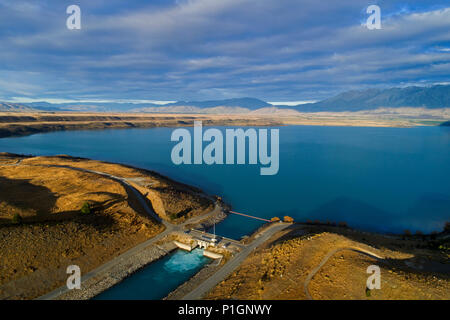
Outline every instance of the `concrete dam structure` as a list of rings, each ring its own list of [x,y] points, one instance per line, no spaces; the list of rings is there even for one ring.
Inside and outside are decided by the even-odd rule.
[[[207,237],[205,237],[201,239],[195,238],[190,238],[192,239],[191,244],[187,244],[179,241],[173,241],[174,244],[179,248],[186,251],[190,252],[194,249],[198,247],[205,250],[203,250],[203,255],[214,260],[223,258],[223,255],[210,251],[207,250],[208,247],[216,247],[217,245],[217,238],[213,238],[203,239]]]

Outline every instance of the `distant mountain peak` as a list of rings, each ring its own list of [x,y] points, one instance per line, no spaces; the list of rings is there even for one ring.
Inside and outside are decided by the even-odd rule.
[[[314,103],[301,104],[296,106],[275,106],[262,100],[249,97],[201,101],[182,101],[161,105],[149,103],[129,103],[123,102],[119,103],[103,103],[99,102],[87,103],[67,103],[53,104],[45,102],[39,102],[23,104],[0,102],[0,111],[76,111],[109,112],[151,112],[188,113],[244,113],[259,110],[265,113],[274,112],[273,106],[281,110],[292,109],[302,112],[348,112],[372,110],[383,108],[396,108],[405,107],[434,109],[441,108],[450,108],[450,85],[435,85],[427,87],[412,86],[401,88],[392,88],[384,89],[374,88],[359,90],[354,90],[343,92],[333,97]]]
[[[304,104],[295,107],[298,111],[308,112],[327,111],[331,112],[348,111],[355,111],[372,110],[380,108],[417,107],[433,109],[440,108],[450,108],[450,85],[436,85],[425,87],[413,86],[401,88],[375,89],[354,90],[341,93],[331,98],[316,103]]]
[[[220,100],[195,101],[178,101],[178,102],[165,105],[166,106],[188,106],[200,108],[228,107],[237,107],[246,108],[250,110],[254,110],[266,107],[272,106],[272,105],[264,101],[255,98],[246,97],[242,98],[235,98]]]
[[[34,112],[39,111],[35,109],[26,105],[17,103],[1,102],[0,103],[0,111],[3,112]]]

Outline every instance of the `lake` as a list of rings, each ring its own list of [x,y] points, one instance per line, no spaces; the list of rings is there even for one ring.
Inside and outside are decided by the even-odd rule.
[[[219,195],[237,211],[266,218],[289,215],[298,220],[344,221],[351,226],[367,230],[399,233],[406,229],[425,232],[441,231],[446,221],[450,221],[450,127],[384,128],[302,126],[280,127],[280,172],[274,176],[260,176],[260,165],[174,165],[171,161],[171,150],[175,143],[170,141],[172,128],[132,129],[118,129],[95,131],[68,131],[38,134],[30,136],[0,139],[0,151],[26,154],[43,155],[65,154],[127,164],[157,171],[177,180],[200,187],[206,192]],[[260,222],[237,216],[231,216],[215,228],[218,234],[237,239],[258,227]]]
[[[420,231],[424,232],[441,231],[446,221],[450,221],[450,128],[438,127],[392,128],[291,126],[280,128],[280,168],[277,176],[260,176],[260,165],[185,165],[177,166],[171,163],[171,150],[175,143],[169,141],[173,129],[167,128],[139,129],[122,129],[95,131],[71,131],[40,134],[25,137],[0,139],[0,151],[25,154],[44,155],[65,154],[127,164],[157,171],[180,181],[197,186],[209,193],[222,196],[236,211],[267,218],[289,215],[298,220],[345,221],[351,226],[367,230],[386,232]],[[151,264],[122,282],[99,295],[96,299],[161,299],[197,272],[208,261],[198,249],[191,253],[177,251]],[[217,234],[237,239],[251,232],[260,225],[259,221],[232,215],[216,227]]]

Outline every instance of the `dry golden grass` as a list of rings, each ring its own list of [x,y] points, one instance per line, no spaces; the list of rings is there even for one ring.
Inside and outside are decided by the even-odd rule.
[[[229,125],[244,126],[249,125],[262,126],[281,125],[281,122],[273,119],[273,116],[246,115],[197,115],[175,114],[118,114],[96,113],[10,113],[4,112],[0,114],[0,137],[21,136],[42,132],[46,132],[66,130],[95,130],[113,128],[142,128],[165,127],[175,127],[193,125],[195,120],[203,121],[203,125]]]
[[[156,188],[150,201],[160,197],[160,206],[165,212],[176,213],[190,209],[186,214],[190,215],[204,212],[212,207],[212,202],[198,195],[199,190],[172,181],[155,173],[123,166],[84,159],[75,159],[68,157],[39,157],[31,158],[5,154],[0,154],[0,244],[1,250],[0,273],[0,298],[34,298],[63,285],[67,276],[66,267],[73,264],[79,265],[83,274],[114,258],[129,249],[161,232],[165,228],[152,219],[141,206],[133,193],[117,181],[94,173],[84,172],[56,166],[63,166],[108,172],[114,175],[136,179],[136,185],[143,191],[152,191],[145,186]],[[81,209],[84,203],[90,203],[91,213],[82,213]],[[14,224],[12,218],[18,214],[23,220],[18,224]],[[178,194],[170,196],[174,189]],[[174,205],[170,202],[181,202]]]
[[[207,299],[277,299],[298,300],[307,299],[304,288],[305,281],[311,272],[331,250],[338,248],[356,247],[366,249],[390,259],[384,262],[379,262],[362,254],[346,250],[338,252],[330,258],[309,283],[309,291],[313,299],[450,299],[450,282],[447,264],[447,272],[445,272],[448,254],[430,249],[416,249],[417,242],[396,240],[378,235],[353,232],[340,228],[332,228],[337,232],[324,232],[321,228],[309,227],[304,230],[305,234],[301,235],[303,228],[283,232],[274,236],[266,245],[247,258],[237,270],[208,294]],[[380,265],[382,283],[381,290],[372,290],[370,298],[366,296],[367,267],[374,264]]]
[[[333,256],[316,275],[310,283],[309,288],[311,294],[314,299],[323,300],[349,299],[356,300],[370,299],[371,300],[399,299],[406,300],[443,299],[447,300],[450,299],[450,283],[449,279],[400,270],[393,268],[391,264],[385,263],[380,263],[376,260],[356,252],[348,251],[342,251]],[[366,293],[366,282],[369,275],[366,272],[369,265],[379,265],[381,272],[381,286],[380,290],[370,290],[370,297]]]
[[[140,113],[103,113],[69,112],[48,113],[44,112],[35,113],[17,112],[0,112],[0,137],[5,137],[27,135],[42,132],[47,132],[65,130],[95,130],[113,128],[142,128],[192,126],[195,120],[202,121],[204,126],[219,126],[223,125],[238,126],[270,126],[293,125],[344,126],[393,127],[407,127],[419,125],[437,125],[449,119],[449,113],[448,109],[431,110],[420,108],[379,109],[365,112],[330,112],[302,113],[290,110],[281,110],[275,111],[272,107],[241,114],[162,114]]]
[[[121,165],[86,159],[82,159],[65,156],[57,156],[55,157],[36,157],[23,159],[22,164],[35,165],[59,165],[72,167],[107,173],[119,177],[128,179],[131,184],[145,196],[146,196],[151,203],[156,213],[161,217],[175,223],[180,223],[190,218],[210,212],[214,207],[213,201],[201,196],[202,190],[172,180],[154,172]]]
[[[51,214],[61,214],[79,211],[84,202],[105,205],[109,202],[116,201],[126,201],[127,195],[125,189],[118,183],[106,178],[87,173],[61,168],[19,165],[20,166],[0,166],[0,181],[3,190],[0,196],[1,201],[0,208],[0,217],[6,219],[11,218],[16,212],[23,217],[43,216]]]

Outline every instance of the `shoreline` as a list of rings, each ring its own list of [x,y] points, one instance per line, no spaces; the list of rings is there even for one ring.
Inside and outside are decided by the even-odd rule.
[[[346,226],[333,225],[322,223],[294,222],[284,229],[275,233],[274,238],[278,233],[285,232],[289,232],[289,230],[305,230],[303,236],[307,236],[309,228],[337,234],[352,234],[358,237],[368,236],[372,238],[380,238],[384,240],[401,241],[414,241],[421,240],[431,242],[445,240],[448,236],[448,232],[443,231],[437,234],[410,235],[408,236],[399,234],[395,234],[361,230]],[[168,294],[163,300],[182,300],[186,297],[192,298],[191,293],[198,288],[210,277],[220,270],[231,259],[227,259],[215,265],[213,261],[206,265],[193,276]],[[275,224],[271,223],[265,223],[242,238],[241,243],[246,244],[250,244],[270,229]],[[270,238],[255,247],[255,251],[271,242],[272,237],[268,237]],[[244,263],[245,259],[237,268]],[[208,292],[204,294],[207,296]],[[198,296],[193,299],[200,297]],[[376,246],[376,244],[371,244]]]
[[[176,231],[172,231],[168,233],[164,232],[140,244],[119,256],[111,260],[94,270],[92,270],[82,277],[81,290],[68,290],[65,285],[37,298],[36,300],[88,300],[92,299],[147,267],[161,259],[181,249],[174,244],[173,240],[179,236],[183,236],[184,233],[181,234]],[[210,265],[214,260],[202,267],[193,277]],[[214,216],[206,219],[209,221],[211,219],[217,221],[218,217]],[[180,284],[181,287],[192,279],[190,279]]]
[[[113,267],[94,277],[83,281],[83,285],[88,287],[82,289],[82,291],[74,290],[52,297],[51,293],[39,298],[40,299],[71,300],[86,300],[94,298],[98,295],[107,290],[155,262],[180,249],[176,247],[171,239],[165,239],[173,237],[173,234],[168,234],[155,245],[147,245],[134,255],[129,257],[131,261],[123,261],[124,257],[120,256],[114,259],[123,260],[117,261]],[[229,259],[224,259],[217,263],[213,260],[206,264],[196,273],[162,298],[162,300],[181,300],[222,268],[227,263]],[[395,240],[405,240],[403,235],[366,231],[347,227],[301,222],[297,222],[288,226],[286,230],[302,227],[311,227],[321,229],[325,232],[341,232],[352,233],[359,236],[369,235],[369,236]],[[266,223],[261,226],[249,234],[242,242],[244,243],[253,242],[249,239],[256,239],[271,227],[273,223]],[[407,240],[413,240],[420,237],[427,240],[431,240],[434,237],[440,238],[445,236],[443,231],[437,235],[429,234],[408,236]],[[268,240],[261,243],[260,245],[266,245]],[[215,220],[215,216],[207,220]]]
[[[44,295],[37,298],[36,300],[88,300],[92,299],[135,274],[155,262],[173,253],[177,250],[181,250],[173,242],[174,239],[184,236],[184,232],[170,230],[166,230],[150,239],[136,246],[119,256],[110,260],[103,265],[93,270],[82,276],[81,290],[68,290],[64,285]],[[200,226],[205,224],[224,220],[227,215],[215,214],[195,223]],[[191,279],[179,285],[182,285]],[[203,267],[199,272],[204,269]]]
[[[418,117],[402,115],[380,115],[324,113],[318,113],[293,115],[262,114],[258,115],[252,114],[220,114],[216,115],[200,114],[157,114],[103,113],[12,113],[0,112],[0,138],[29,136],[35,134],[62,131],[74,131],[143,128],[156,128],[160,127],[171,128],[193,126],[194,121],[202,121],[204,126],[240,126],[244,127],[253,126],[264,126],[268,127],[297,125],[306,126],[366,127],[380,127],[409,128],[419,126],[439,126],[447,121],[447,118],[437,117]]]
[[[59,288],[36,299],[37,300],[89,300],[97,296],[117,284],[118,284],[147,266],[171,253],[177,248],[169,243],[165,246],[155,245],[146,245],[137,252],[131,255],[126,253],[107,262],[112,265],[103,270],[103,266],[91,271],[86,275],[82,277],[81,289],[68,290],[65,286]],[[136,250],[136,247],[130,250]]]
[[[279,232],[254,251],[241,265],[224,280],[203,295],[202,299],[271,300],[286,299],[290,300],[317,299],[330,299],[328,295],[335,295],[334,299],[341,299],[350,295],[353,299],[367,299],[363,284],[367,278],[366,267],[380,261],[383,278],[390,278],[397,283],[390,285],[389,280],[383,284],[387,291],[371,292],[377,299],[403,299],[407,296],[413,297],[415,293],[420,296],[424,291],[414,291],[415,287],[408,282],[411,278],[420,285],[422,290],[426,288],[436,290],[441,297],[449,295],[442,290],[449,284],[448,243],[450,235],[448,226],[438,235],[419,235],[394,237],[385,234],[362,231],[345,227],[295,223],[291,227]],[[341,291],[336,295],[334,290],[330,290],[330,286]],[[399,288],[404,286],[410,291],[405,292]],[[313,287],[308,286],[312,280]],[[359,268],[356,274],[354,267]],[[281,285],[284,289],[278,290]]]
[[[99,259],[100,264],[92,264],[94,268],[81,268],[88,271],[82,274],[83,285],[88,284],[86,292],[71,293],[74,299],[81,298],[87,299],[96,295],[154,261],[172,251],[175,247],[172,243],[173,238],[179,234],[183,235],[188,225],[201,226],[211,221],[220,221],[226,217],[222,209],[225,204],[215,196],[208,195],[198,188],[181,183],[152,171],[108,162],[100,162],[88,159],[64,156],[38,157],[1,153],[4,162],[1,167],[9,178],[10,174],[19,175],[24,172],[33,172],[38,175],[49,170],[60,172],[71,172],[91,177],[97,181],[103,179],[117,186],[121,185],[128,194],[127,203],[134,208],[140,207],[138,212],[151,221],[158,222],[154,228],[159,228],[159,232],[146,240],[137,243],[124,251],[118,251],[112,247],[114,253],[105,259]],[[51,299],[64,298],[67,291],[65,284],[66,278],[65,271],[61,270],[56,277],[40,279],[32,285],[41,287],[44,280],[48,289],[56,288],[49,292],[44,291],[44,286],[39,290],[44,292],[36,296],[24,287],[17,292],[14,283],[28,281],[27,275],[16,278],[8,278],[1,286],[11,297],[18,293],[23,297],[42,299]],[[44,216],[37,217],[25,215],[19,224],[11,223],[7,215],[2,220],[2,225],[18,232],[34,226],[45,226],[51,221],[58,221],[55,225],[59,227],[59,221],[70,221],[76,217],[76,213],[59,216],[51,211]],[[169,208],[162,204],[158,194],[149,195],[148,192],[154,192],[141,179],[133,177],[145,177],[160,184],[159,193],[165,194],[164,184],[169,185],[169,193],[174,187],[186,198],[169,200],[178,203],[177,207]],[[196,205],[189,215],[183,216],[173,219],[165,215],[164,210],[180,210],[186,205],[190,206]],[[38,273],[49,272],[61,264],[52,260],[46,260],[37,268],[33,269],[32,276],[38,269]],[[135,226],[136,220],[127,220],[125,216],[123,221],[131,226]],[[95,212],[90,217],[102,216],[103,211]],[[68,264],[79,264],[74,260],[66,260]],[[138,230],[149,230],[147,225]],[[70,250],[71,245],[66,245],[64,250]],[[84,252],[82,257],[90,258]],[[20,241],[20,245],[26,245],[27,238],[24,244]],[[118,211],[118,217],[123,215]],[[85,216],[79,214],[80,219]],[[55,240],[49,238],[50,243]],[[31,254],[36,254],[32,249]]]
[[[99,267],[83,276],[83,289],[70,291],[64,290],[64,286],[57,289],[38,298],[39,299],[61,299],[66,300],[90,299],[105,291],[156,261],[171,253],[177,247],[172,243],[173,237],[177,235],[177,230],[168,229],[144,242],[137,245],[121,255],[108,261]],[[214,266],[214,261],[207,264],[189,279],[181,284],[174,290],[166,295],[165,299],[178,299],[187,295],[209,277],[221,269],[223,264]],[[402,235],[365,231],[322,223],[319,224],[313,223],[298,222],[293,225],[302,226],[312,226],[326,230],[345,230],[356,233],[360,235],[369,234],[383,237],[387,239],[399,240]],[[199,225],[206,226],[212,222],[223,221],[228,216],[225,214],[218,214],[223,211],[216,212],[212,212],[193,218],[194,222],[190,221],[181,224],[181,228],[191,225]],[[251,233],[241,243],[246,244],[251,243],[256,239],[258,234],[262,233],[273,224],[268,223],[262,225]],[[412,237],[420,237],[430,240],[433,235],[423,235],[417,236],[413,235]],[[146,170],[144,169],[131,167],[137,170]],[[110,177],[117,179],[115,176]],[[222,208],[227,205],[223,204]]]
[[[173,243],[174,235],[176,238],[176,231],[166,235],[155,244],[147,244],[133,255],[125,257],[126,253],[108,262],[114,265],[98,274],[95,269],[89,273],[97,273],[97,275],[83,280],[83,286],[85,286],[81,291],[77,290],[67,291],[63,293],[59,292],[60,288],[39,298],[40,299],[71,300],[88,300],[93,298],[123,281],[132,276],[136,273],[168,255],[172,254],[179,249]],[[218,264],[213,260],[205,265],[196,273],[162,298],[162,300],[180,300],[187,296],[209,278],[217,272],[227,263],[229,259],[223,259]],[[301,227],[306,228],[310,227],[320,229],[324,232],[350,233],[360,236],[368,235],[372,237],[380,237],[386,240],[391,239],[394,241],[405,240],[405,235],[360,230],[355,228],[319,223],[296,222],[287,227],[286,231],[291,228],[295,229]],[[274,223],[265,223],[244,237],[241,242],[247,245],[256,239],[271,227]],[[429,241],[436,237],[438,239],[444,237],[444,231],[436,235],[430,234],[406,236],[408,241],[420,238],[425,239]],[[214,215],[198,222],[201,225],[207,225],[213,221],[222,221],[226,219],[227,215],[218,217]],[[266,245],[269,240],[266,240],[254,248]],[[136,247],[142,246],[142,243]]]

